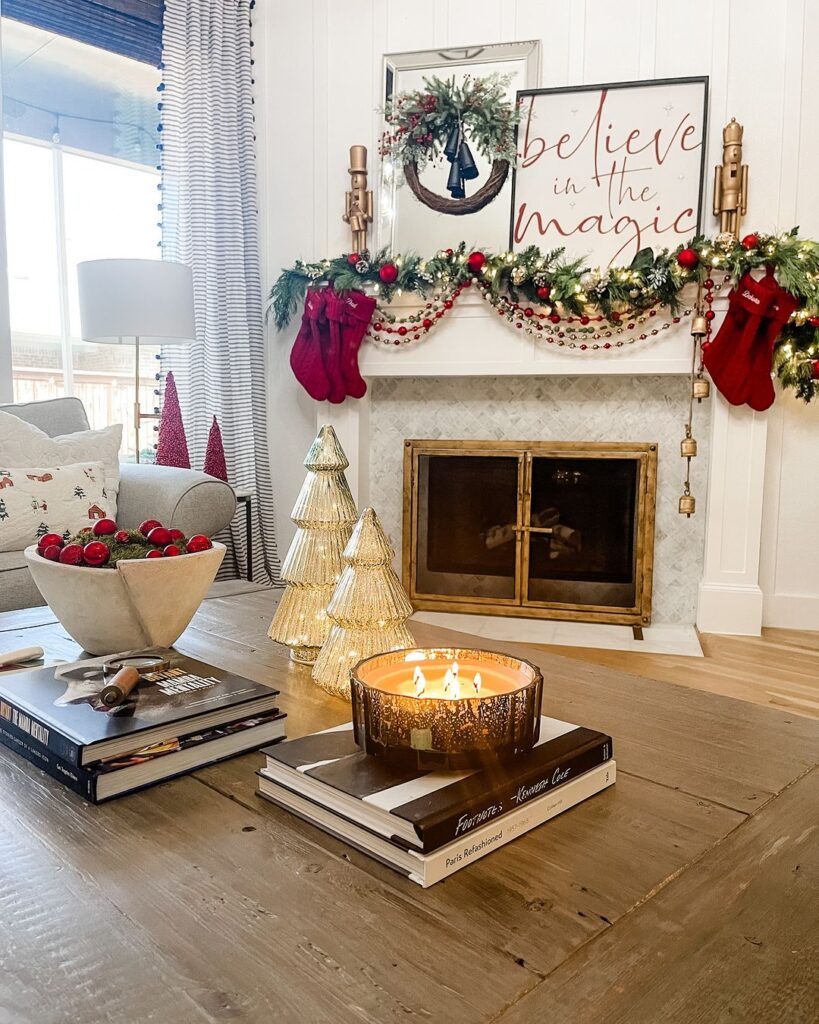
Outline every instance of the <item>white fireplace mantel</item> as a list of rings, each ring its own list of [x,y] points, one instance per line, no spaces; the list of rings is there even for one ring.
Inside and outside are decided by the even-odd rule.
[[[655,338],[596,354],[566,351],[534,339],[502,322],[475,292],[465,293],[443,323],[423,341],[393,348],[364,341],[359,362],[364,378],[454,376],[463,378],[498,375],[529,376],[627,374],[631,375],[690,374],[692,353],[689,320],[662,332]],[[759,574],[763,484],[767,430],[766,416],[747,409],[731,407],[713,388],[708,495],[697,495],[700,515],[706,515],[705,548],[696,624],[701,632],[760,635],[763,605]],[[357,402],[349,399],[341,405],[319,404],[316,423],[332,423],[350,462],[349,483],[360,508],[369,501],[370,395]],[[680,437],[687,410],[680,409]],[[691,558],[701,559],[701,551],[691,551]],[[617,439],[616,424],[612,424],[612,441]]]

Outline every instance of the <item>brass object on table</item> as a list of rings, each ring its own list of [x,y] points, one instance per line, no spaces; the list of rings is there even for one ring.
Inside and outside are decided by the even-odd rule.
[[[720,219],[720,233],[728,233],[738,238],[741,219],[747,213],[748,183],[748,164],[742,164],[742,143],[744,128],[733,117],[723,130],[723,163],[715,167],[713,206],[714,216]]]
[[[350,161],[349,172],[351,180],[351,189],[345,194],[345,210],[342,220],[349,225],[351,230],[351,252],[363,253],[367,251],[367,225],[373,221],[373,202],[372,191],[367,190],[368,175],[367,170],[367,148],[362,145],[353,145],[350,149]]]

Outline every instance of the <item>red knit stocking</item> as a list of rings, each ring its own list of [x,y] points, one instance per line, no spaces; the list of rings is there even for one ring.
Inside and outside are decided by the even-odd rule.
[[[367,386],[359,371],[358,354],[367,327],[371,321],[376,307],[376,300],[359,292],[349,292],[344,297],[345,313],[342,337],[341,370],[347,395],[357,399],[361,398],[366,392]]]
[[[772,278],[766,277],[757,282],[747,272],[729,297],[729,308],[724,321],[712,343],[703,350],[703,361],[718,389],[728,401],[735,405],[742,405],[747,401],[750,388],[749,379],[751,355],[764,318],[773,302],[779,287]]]
[[[329,345],[327,351],[326,368],[330,383],[328,398],[331,403],[337,404],[342,402],[346,396],[346,390],[341,367],[342,345],[342,334],[345,318],[345,306],[344,299],[329,290],[327,297],[326,312],[329,323]]]
[[[774,345],[783,327],[799,304],[798,300],[789,292],[777,285],[777,292],[767,316],[763,322],[761,334],[751,354],[750,385],[747,403],[755,411],[765,411],[773,404],[775,392],[772,374]]]
[[[325,344],[326,324],[323,317],[326,298],[325,291],[308,291],[305,300],[302,322],[290,354],[290,364],[295,376],[311,397],[318,401],[326,400],[330,391],[330,383],[325,365],[325,357],[322,350]]]

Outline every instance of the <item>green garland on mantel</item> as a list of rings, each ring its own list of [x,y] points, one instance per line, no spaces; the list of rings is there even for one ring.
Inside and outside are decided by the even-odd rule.
[[[492,298],[536,304],[562,315],[586,316],[593,313],[616,325],[658,306],[676,312],[681,304],[681,294],[686,285],[703,284],[717,274],[734,285],[749,270],[772,267],[781,286],[799,298],[801,304],[779,336],[774,353],[774,368],[782,383],[808,403],[819,391],[819,242],[800,238],[796,228],[784,234],[749,233],[739,242],[728,233],[711,238],[699,236],[673,250],[640,250],[629,266],[590,267],[584,258],[567,258],[562,247],[545,253],[533,245],[518,253],[471,250],[463,242],[425,259],[414,253],[393,256],[386,248],[373,255],[353,253],[315,262],[297,261],[292,268],[284,269],[270,292],[268,312],[281,331],[297,312],[309,287],[329,286],[338,294],[357,289],[377,296],[381,307],[405,292],[425,300],[434,294],[450,293],[477,280]]]

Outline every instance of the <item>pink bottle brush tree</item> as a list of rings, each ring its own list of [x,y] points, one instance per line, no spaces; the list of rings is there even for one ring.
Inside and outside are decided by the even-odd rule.
[[[222,434],[216,417],[214,415],[208,438],[204,464],[204,472],[223,481],[228,481],[226,462]]]
[[[191,469],[187,443],[178,394],[173,374],[170,370],[166,377],[164,395],[155,460],[156,464]]]

